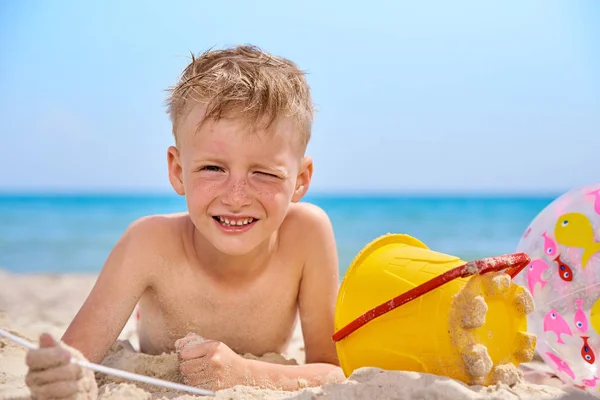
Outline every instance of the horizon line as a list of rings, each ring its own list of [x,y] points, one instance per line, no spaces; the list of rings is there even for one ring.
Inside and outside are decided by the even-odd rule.
[[[428,198],[433,197],[515,197],[542,198],[557,197],[572,189],[560,190],[478,190],[406,190],[335,190],[330,191],[322,190],[309,191],[304,197],[304,199],[312,197],[350,197],[354,198],[369,197],[424,197]],[[6,190],[0,188],[0,197],[124,197],[162,197],[185,198],[171,191],[157,190],[87,190],[83,189],[73,190]]]

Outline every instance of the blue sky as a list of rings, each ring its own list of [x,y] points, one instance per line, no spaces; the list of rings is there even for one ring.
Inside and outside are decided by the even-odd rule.
[[[293,60],[306,70],[318,110],[309,151],[316,161],[312,191],[473,192],[554,192],[600,180],[600,3],[596,1],[382,1],[356,2],[315,0],[302,2],[104,1],[7,1],[0,3],[0,149],[0,190],[39,191],[170,191],[166,167],[166,147],[172,143],[169,120],[164,110],[165,89],[174,83],[191,52],[248,42]]]

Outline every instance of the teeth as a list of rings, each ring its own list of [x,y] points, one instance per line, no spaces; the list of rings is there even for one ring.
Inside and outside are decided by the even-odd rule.
[[[229,226],[241,226],[246,225],[254,221],[254,218],[248,218],[248,217],[236,220],[231,220],[227,218],[219,216],[218,218],[220,222],[224,225]]]

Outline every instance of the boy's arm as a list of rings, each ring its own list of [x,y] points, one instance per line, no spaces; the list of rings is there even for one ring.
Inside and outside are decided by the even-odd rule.
[[[152,235],[156,235],[156,229],[152,229],[155,222],[150,218],[144,218],[133,223],[126,231],[112,250],[103,267],[91,292],[69,326],[62,338],[63,342],[77,349],[91,362],[98,363],[102,361],[110,347],[115,342],[135,307],[142,294],[148,286],[148,269],[152,265],[148,255],[153,247]]]
[[[339,285],[338,258],[333,229],[329,219],[325,212],[316,206],[310,206],[307,211],[310,215],[310,231],[306,232],[306,245],[307,259],[303,269],[299,292],[299,311],[304,341],[306,357],[306,363],[325,363],[339,365],[334,342],[331,338],[334,332],[334,318],[335,306]]]
[[[319,386],[329,383],[340,382],[345,379],[338,360],[335,345],[332,339],[334,331],[334,313],[339,283],[338,258],[333,229],[326,213],[316,206],[305,204],[304,212],[308,221],[307,231],[301,233],[304,238],[307,258],[303,269],[299,292],[299,312],[303,335],[306,358],[306,365],[290,366],[273,364],[252,360],[250,367],[260,382],[262,376],[273,382],[277,382],[286,389],[295,390],[302,386],[300,382],[304,381],[309,386]]]

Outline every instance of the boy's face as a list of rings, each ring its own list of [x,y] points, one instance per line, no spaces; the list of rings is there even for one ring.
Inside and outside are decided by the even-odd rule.
[[[232,255],[246,254],[271,237],[272,233],[279,227],[285,217],[290,201],[299,201],[307,191],[312,174],[312,160],[304,157],[297,138],[295,127],[291,121],[283,120],[276,125],[273,133],[262,130],[252,132],[242,120],[205,121],[199,131],[198,125],[204,115],[204,107],[196,105],[178,125],[177,132],[180,142],[179,148],[169,147],[169,175],[171,183],[178,194],[185,195],[190,216],[198,231],[221,252]]]

